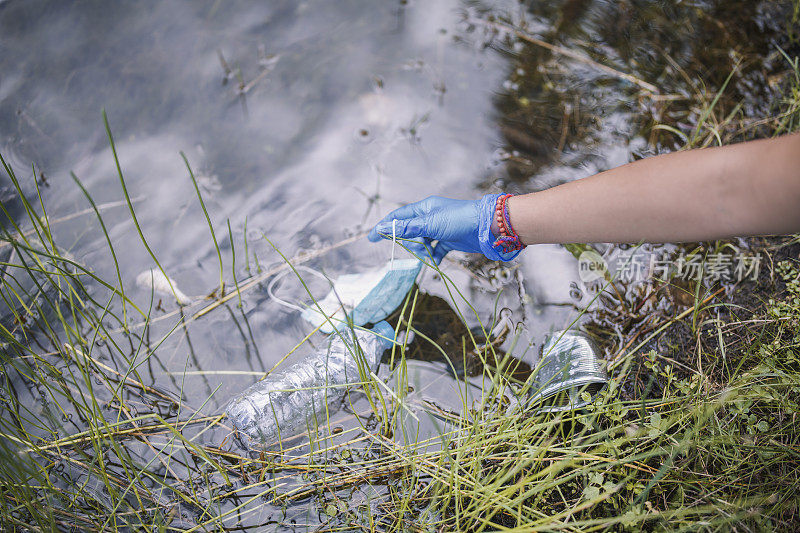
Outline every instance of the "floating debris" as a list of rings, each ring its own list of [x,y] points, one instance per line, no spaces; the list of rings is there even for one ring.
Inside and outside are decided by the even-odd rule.
[[[543,347],[542,360],[535,371],[529,405],[539,405],[538,409],[542,412],[564,411],[583,407],[591,403],[606,386],[608,378],[597,356],[596,349],[585,335],[571,330],[554,332]]]
[[[326,412],[329,405],[333,405],[345,395],[347,386],[354,386],[361,383],[363,375],[368,375],[377,369],[383,352],[393,344],[394,330],[387,322],[380,322],[371,330],[342,331],[330,336],[323,347],[282,373],[272,374],[262,381],[256,383],[231,400],[226,409],[226,414],[233,424],[242,443],[248,448],[268,447],[305,430],[311,430],[327,419]]]
[[[158,294],[166,296],[173,296],[179,305],[184,306],[191,304],[192,298],[183,293],[177,286],[176,282],[167,276],[159,269],[149,269],[139,274],[136,279],[137,286],[148,291],[151,290]]]
[[[340,276],[333,282],[332,289],[326,297],[305,307],[286,302],[275,296],[274,287],[279,277],[274,278],[268,287],[268,292],[273,300],[286,307],[301,311],[301,315],[305,320],[325,333],[330,333],[336,327],[348,325],[351,320],[354,325],[359,326],[369,323],[376,323],[384,319],[399,307],[412,287],[424,263],[414,259],[388,261],[380,269],[354,274],[347,274]],[[322,277],[324,276],[310,269],[305,269]]]

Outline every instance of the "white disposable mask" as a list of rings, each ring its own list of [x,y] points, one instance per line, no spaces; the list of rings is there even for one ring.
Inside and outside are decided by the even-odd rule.
[[[415,259],[389,261],[381,268],[357,274],[347,274],[340,276],[333,282],[331,291],[322,299],[308,304],[304,308],[277,298],[273,293],[274,284],[278,278],[273,279],[268,289],[271,297],[280,304],[301,311],[301,316],[315,328],[319,326],[320,331],[327,333],[350,323],[359,326],[369,323],[376,323],[384,319],[400,306],[415,282],[423,263]],[[318,272],[305,268],[304,270],[322,276]]]

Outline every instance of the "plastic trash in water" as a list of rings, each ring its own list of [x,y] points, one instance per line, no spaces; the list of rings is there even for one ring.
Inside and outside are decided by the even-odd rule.
[[[596,350],[588,338],[578,332],[567,330],[555,332],[547,341],[542,350],[543,359],[537,367],[530,393],[529,407],[537,406],[537,410],[543,412],[563,411],[581,408],[592,402],[607,384],[608,378],[597,356]]]
[[[160,269],[151,269],[140,273],[136,279],[137,286],[148,291],[153,290],[154,293],[169,297],[174,297],[179,305],[184,306],[191,304],[192,299],[181,291],[174,280],[165,275]]]
[[[422,267],[423,263],[415,259],[391,260],[378,269],[356,274],[346,274],[338,277],[333,283],[331,291],[322,299],[303,307],[283,300],[274,295],[274,285],[281,278],[275,277],[268,287],[269,294],[278,304],[301,311],[301,316],[314,327],[325,333],[331,333],[334,328],[341,329],[352,321],[353,325],[358,326],[383,320],[401,305],[407,294],[411,290]],[[318,272],[304,267],[302,270],[321,276]]]
[[[302,313],[303,318],[316,327],[323,322],[327,322],[325,315],[342,314],[343,306],[347,315],[352,319],[353,324],[358,326],[379,321],[385,318],[401,305],[407,294],[412,287],[423,265],[419,260],[396,260],[393,265],[388,264],[376,271],[341,276],[334,285],[333,289],[319,304],[324,316],[314,304]],[[323,324],[320,330],[330,329],[328,324]]]
[[[383,320],[399,307],[414,284],[423,265],[419,259],[395,260],[395,248],[397,244],[395,233],[397,220],[393,220],[392,233],[393,233],[391,259],[381,268],[362,273],[341,275],[332,284],[332,289],[325,298],[308,304],[304,307],[282,300],[274,295],[274,285],[280,279],[280,275],[273,278],[267,289],[271,298],[283,306],[300,311],[302,317],[314,327],[325,333],[350,325],[361,326]],[[324,275],[312,269],[300,266],[294,270],[303,270],[328,280]]]
[[[243,444],[249,448],[269,447],[289,437],[325,422],[327,406],[340,400],[346,392],[347,388],[362,383],[362,375],[368,376],[377,369],[383,352],[394,343],[394,330],[386,321],[377,323],[372,330],[355,330],[355,343],[351,330],[344,329],[329,336],[324,346],[300,362],[253,385],[232,399],[226,408],[226,413]]]

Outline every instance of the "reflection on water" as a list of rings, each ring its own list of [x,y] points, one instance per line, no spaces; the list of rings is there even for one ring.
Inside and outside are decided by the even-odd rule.
[[[524,382],[531,371],[530,365],[517,359],[513,355],[504,353],[500,348],[509,337],[514,338],[516,326],[509,309],[495,317],[481,317],[485,326],[468,329],[447,301],[434,295],[420,293],[416,299],[412,324],[416,335],[413,341],[407,345],[406,359],[434,362],[438,362],[440,367],[458,378],[481,376],[485,371],[493,372],[500,367],[504,374]],[[400,313],[395,313],[389,320],[395,324]],[[404,329],[407,324],[405,320],[400,327]]]
[[[389,209],[432,193],[471,198],[487,189],[536,190],[621,164],[641,153],[674,146],[674,135],[647,131],[651,123],[681,117],[688,97],[699,91],[713,95],[736,65],[740,65],[721,104],[723,113],[744,98],[743,118],[768,113],[782,65],[774,50],[784,22],[780,2],[737,2],[737,10],[711,1],[689,8],[654,2],[566,1],[515,6],[441,1],[421,8],[401,2],[365,8],[362,2],[272,2],[267,5],[242,2],[224,7],[215,2],[168,2],[145,9],[126,4],[99,9],[100,3],[7,2],[0,9],[3,53],[0,57],[0,123],[4,124],[1,150],[33,192],[32,162],[51,217],[75,212],[87,205],[67,174],[73,169],[99,204],[120,200],[120,188],[98,110],[107,109],[131,196],[144,198],[135,205],[144,234],[166,270],[189,294],[207,294],[218,279],[216,253],[180,152],[184,150],[213,219],[226,257],[238,249],[241,278],[280,262],[265,236],[288,257],[307,249],[322,249],[366,228]],[[255,292],[242,302],[254,333],[254,346],[268,345],[277,355],[306,333],[301,322]],[[153,266],[123,206],[103,214],[121,258],[122,278],[129,281]],[[74,253],[104,276],[112,274],[101,235],[88,217],[58,226]],[[388,250],[362,241],[327,254],[315,264],[332,276],[379,263]],[[636,85],[519,37],[542,39],[655,85],[661,94],[649,94]],[[219,312],[194,342],[201,367],[215,367],[221,355],[208,331],[233,329]],[[221,221],[230,218],[235,241],[231,244]],[[4,184],[4,204],[15,210],[8,184]],[[479,299],[485,291],[471,282],[472,295]]]
[[[283,262],[275,247],[288,257],[311,251],[319,254],[307,264],[332,277],[384,264],[391,248],[357,239],[343,247],[335,245],[360,234],[393,207],[433,194],[470,199],[488,190],[535,191],[680,145],[675,133],[650,128],[658,121],[687,136],[697,94],[710,101],[736,67],[718,111],[724,117],[739,104],[738,127],[769,114],[786,69],[775,46],[796,51],[798,45],[781,40],[787,2],[756,1],[672,3],[642,0],[570,0],[543,2],[405,1],[176,1],[152,3],[0,1],[0,150],[33,196],[36,179],[51,219],[76,214],[89,206],[68,173],[73,169],[100,206],[129,296],[146,307],[150,293],[135,286],[136,276],[154,266],[128,213],[100,111],[106,109],[126,181],[143,234],[167,272],[186,294],[202,298],[220,286],[217,252],[181,152],[186,155],[213,223],[230,295],[234,250],[237,280],[266,275]],[[281,308],[258,283],[200,317],[196,308],[181,309],[167,296],[153,302],[155,322],[126,336],[147,385],[196,408],[210,397],[202,412],[208,414],[271,368],[311,330],[297,314]],[[526,325],[517,355],[522,378],[536,351],[528,349],[550,330],[568,326],[588,299],[580,293],[570,256],[548,248],[524,253],[519,263],[501,268],[456,256],[442,267],[477,312],[471,314],[461,299],[453,302],[442,280],[428,272],[418,282],[428,299],[417,318],[419,329],[445,347],[456,376],[479,373],[483,363],[461,357],[468,330],[506,306]],[[117,279],[104,236],[91,214],[54,224],[57,242],[104,279]],[[306,500],[242,519],[247,524],[268,520],[319,523]],[[410,353],[419,376],[434,375],[444,360],[417,340]],[[0,199],[14,217],[23,209],[8,182],[2,181]],[[445,405],[454,400],[443,388],[427,387],[419,400]],[[355,428],[363,400],[350,413],[346,406],[335,416],[344,428]],[[202,442],[215,446],[225,436],[217,429],[203,433]],[[113,367],[125,370],[109,347],[97,349]],[[307,300],[299,283],[292,300]],[[176,403],[166,400],[159,409],[170,413]],[[310,348],[293,353],[286,364],[304,355]],[[466,324],[457,319],[450,306],[457,306]],[[557,47],[541,47],[538,38]]]
[[[419,10],[394,2],[366,8],[364,2],[245,2],[223,6],[213,2],[168,2],[146,9],[129,4],[107,6],[96,3],[9,2],[0,11],[4,52],[0,58],[0,109],[0,123],[5,124],[1,149],[25,182],[30,161],[49,178],[43,197],[52,217],[87,207],[67,172],[74,170],[98,203],[120,200],[121,192],[99,111],[106,108],[131,197],[145,196],[135,207],[145,237],[167,272],[187,294],[208,294],[218,278],[216,251],[179,151],[184,151],[194,171],[229,265],[231,250],[223,221],[230,217],[238,262],[254,273],[281,261],[264,236],[289,257],[308,249],[320,249],[363,230],[390,209],[428,193],[473,197],[477,170],[490,165],[495,133],[490,118],[492,89],[501,81],[504,59],[452,42],[459,29],[458,2],[440,2]],[[308,332],[301,321],[255,292],[243,301],[257,347],[269,366]],[[123,279],[133,283],[137,275],[153,266],[124,207],[103,214],[120,258]],[[187,327],[201,369],[220,369],[240,362],[243,348],[221,350],[210,331],[236,332],[224,313],[216,312],[202,328]],[[102,235],[86,217],[57,227],[64,239],[75,243],[72,251],[101,274],[114,278]],[[363,241],[331,253],[314,265],[331,275],[372,266],[388,256],[388,248]],[[246,381],[227,380],[222,391],[230,393]],[[246,221],[248,258],[243,254]]]
[[[741,105],[733,124],[738,127],[770,115],[781,93],[781,81],[789,73],[778,48],[797,53],[799,43],[790,41],[786,31],[790,2],[738,0],[734,2],[696,2],[691,5],[640,0],[612,2],[596,0],[568,0],[556,2],[529,2],[527,12],[514,22],[528,27],[528,33],[655,86],[659,94],[651,94],[630,82],[503,31],[495,33],[493,43],[511,59],[507,78],[495,101],[505,145],[503,155],[510,184],[524,193],[624,164],[630,158],[682,146],[680,138],[664,130],[650,130],[654,124],[666,124],[690,136],[697,118],[690,109],[699,94],[709,103],[724,85],[727,90],[715,109],[722,118]],[[476,15],[474,23],[504,29],[504,23]],[[751,135],[758,135],[759,129],[751,126]],[[726,87],[726,79],[734,73]]]

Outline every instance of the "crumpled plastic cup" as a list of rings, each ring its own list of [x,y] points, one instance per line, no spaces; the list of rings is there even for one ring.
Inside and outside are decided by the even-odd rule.
[[[608,383],[608,377],[598,357],[596,348],[586,336],[574,331],[566,330],[556,332],[547,340],[542,349],[542,358],[535,370],[529,394],[528,406],[542,412],[555,412],[579,409],[593,402]]]

